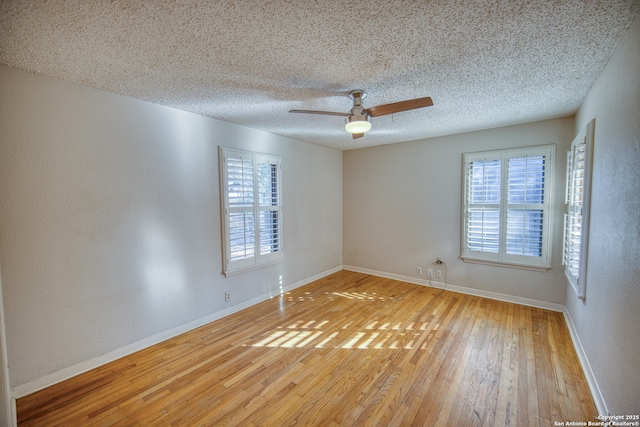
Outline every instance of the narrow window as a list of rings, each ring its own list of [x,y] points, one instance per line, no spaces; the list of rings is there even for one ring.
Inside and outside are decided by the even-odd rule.
[[[591,175],[593,152],[594,119],[576,137],[572,142],[571,149],[567,154],[566,185],[565,199],[566,209],[564,220],[563,263],[565,267],[565,274],[577,293],[578,297],[582,299],[586,298],[586,275],[590,202]]]
[[[222,229],[223,241],[223,272],[228,275],[280,260],[282,256],[280,177],[281,173],[280,158],[268,155],[220,147],[221,192],[223,225]]]
[[[550,219],[550,195],[552,179],[554,146],[540,146],[527,148],[463,154],[464,165],[462,257],[465,261],[493,263],[544,269],[550,268],[550,247],[549,243]]]

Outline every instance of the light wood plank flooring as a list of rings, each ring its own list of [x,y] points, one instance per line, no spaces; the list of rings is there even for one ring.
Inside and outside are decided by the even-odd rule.
[[[346,271],[340,272],[18,400],[19,426],[134,426],[139,425],[204,426],[433,426],[552,426],[555,421],[592,421],[597,414],[562,314]]]

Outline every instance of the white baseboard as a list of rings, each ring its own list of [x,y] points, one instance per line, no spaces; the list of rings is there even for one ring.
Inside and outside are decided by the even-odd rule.
[[[171,329],[122,347],[108,353],[68,367],[20,385],[12,390],[11,395],[15,400],[73,377],[144,349],[229,315],[274,297],[273,293],[261,295],[231,307],[211,314]],[[285,286],[283,292],[289,291],[317,280],[334,273],[343,270],[341,265]]]
[[[455,292],[508,302],[539,308],[547,309],[552,311],[565,312],[565,305],[538,300],[504,294],[456,285],[427,279],[423,279],[407,276],[392,273],[388,273],[370,269],[346,265],[342,267],[347,270],[406,282],[440,289],[444,289]]]
[[[573,344],[575,349],[584,373],[592,396],[599,414],[602,415],[611,415],[609,411],[594,374],[576,330],[571,316],[568,310],[565,307],[564,314],[565,318]]]

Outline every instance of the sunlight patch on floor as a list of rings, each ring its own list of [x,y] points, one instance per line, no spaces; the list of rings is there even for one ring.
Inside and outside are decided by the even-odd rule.
[[[342,331],[353,328],[352,321],[337,326],[337,330],[328,325],[329,321],[299,320],[262,335],[255,342],[244,344],[244,346],[252,347],[309,348],[313,347],[318,348],[367,349],[396,349],[401,348],[409,350],[413,348],[418,338],[428,328],[426,323],[419,325],[415,322],[411,322],[404,328],[402,321],[392,325],[375,321],[369,322],[364,326],[346,336]]]

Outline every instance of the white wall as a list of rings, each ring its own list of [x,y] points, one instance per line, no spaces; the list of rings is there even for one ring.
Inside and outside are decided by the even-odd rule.
[[[342,265],[342,152],[222,122],[216,120],[0,66],[0,256],[11,382],[13,388],[229,308],[222,295],[231,289],[233,305],[278,292],[281,285],[287,286]],[[283,166],[284,261],[280,264],[230,278],[221,276],[221,255],[218,168],[218,144],[281,155]]]
[[[571,285],[567,290],[567,306],[608,411],[612,414],[640,414],[640,170],[638,166],[640,158],[640,20],[637,19],[587,96],[576,117],[575,134],[592,119],[596,118],[595,129],[590,238],[587,274],[587,297],[584,303],[578,299]]]
[[[574,124],[573,117],[552,120],[398,144],[346,151],[343,158],[344,198],[344,264],[350,266],[406,276],[416,277],[416,267],[435,268],[435,256],[441,256],[448,266],[447,283],[469,288],[564,305],[566,282],[561,268],[562,222],[566,152],[572,138]],[[547,272],[537,272],[519,269],[465,263],[460,258],[462,153],[543,144],[556,144],[556,181],[554,224],[553,268]]]

